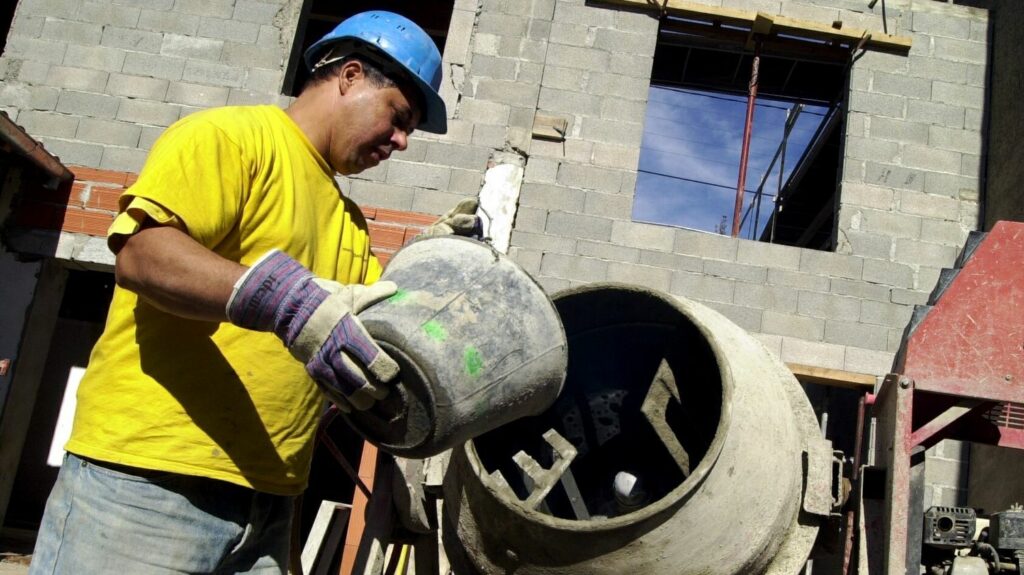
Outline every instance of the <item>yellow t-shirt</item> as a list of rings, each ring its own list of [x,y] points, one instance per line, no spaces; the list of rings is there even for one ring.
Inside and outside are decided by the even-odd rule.
[[[116,288],[104,331],[95,347],[79,388],[73,432],[65,449],[81,456],[131,466],[214,478],[272,493],[297,494],[305,488],[323,398],[305,371],[274,334],[245,330],[231,324],[194,321],[162,312],[126,289]],[[285,251],[319,276],[345,283],[373,283],[382,269],[370,252],[366,222],[356,205],[342,197],[328,165],[284,111],[272,106],[218,108],[194,114],[171,126],[157,141],[137,181],[121,198],[122,213],[111,227],[112,238],[136,231],[141,212],[161,223],[180,227],[201,244],[228,259],[248,265],[273,247]]]

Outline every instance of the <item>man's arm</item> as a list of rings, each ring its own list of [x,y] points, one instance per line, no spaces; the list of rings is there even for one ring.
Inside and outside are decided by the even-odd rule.
[[[227,320],[225,309],[235,283],[247,268],[220,256],[201,245],[186,233],[174,227],[147,223],[137,232],[129,236],[116,254],[115,275],[118,285],[133,292],[163,311],[189,319],[218,322]]]

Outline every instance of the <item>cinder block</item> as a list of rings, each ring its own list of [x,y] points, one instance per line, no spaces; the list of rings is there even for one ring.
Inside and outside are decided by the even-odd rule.
[[[43,143],[48,152],[57,157],[66,165],[99,166],[103,151],[102,145],[84,143],[75,141],[43,137],[37,139]]]
[[[976,130],[962,130],[932,125],[929,130],[929,145],[938,149],[956,151],[971,154],[979,154],[982,148],[982,140],[980,132]]]
[[[733,295],[735,287],[735,281],[682,271],[674,271],[671,284],[669,290],[671,294],[681,296],[700,301],[711,302],[733,303]]]
[[[969,154],[963,154],[961,163],[960,174],[965,176],[977,178],[980,174],[982,163],[981,155]]]
[[[252,68],[248,70],[243,86],[246,89],[269,94],[281,92],[283,83],[283,72],[280,70]]]
[[[853,372],[881,376],[891,371],[893,360],[893,353],[884,351],[861,349],[857,347],[847,347],[845,355],[845,360],[842,369]]]
[[[44,136],[73,139],[78,128],[79,118],[72,116],[48,112],[41,112],[30,110],[22,110],[18,117],[17,123],[30,135],[36,138]]]
[[[105,90],[106,93],[116,96],[161,101],[165,98],[169,84],[168,80],[113,73],[109,77]]]
[[[7,63],[7,72],[0,76],[0,80],[9,81],[13,79],[26,84],[41,84],[45,83],[47,74],[49,73],[50,64],[45,62],[41,62],[26,60],[16,60],[6,59],[2,61]]]
[[[675,229],[670,227],[619,220],[613,220],[611,239],[613,243],[625,246],[651,250],[672,251]]]
[[[647,97],[645,93],[643,100],[625,100],[614,97],[605,97],[600,100],[600,117],[608,120],[625,122],[642,123],[645,119],[647,104]]]
[[[937,267],[948,267],[952,265],[959,250],[957,246],[937,244],[905,238],[896,239],[895,259],[899,262]]]
[[[43,110],[50,111],[55,110],[57,105],[59,96],[61,91],[56,88],[41,86],[28,87],[28,105],[23,107],[34,110]]]
[[[114,121],[83,118],[79,124],[76,136],[78,140],[116,146],[135,148],[138,144],[141,131],[141,127],[134,124]]]
[[[825,326],[825,342],[830,343],[884,352],[888,352],[888,331],[884,328],[857,323],[853,321],[843,321],[826,319]]]
[[[878,325],[896,328],[901,328],[905,327],[909,320],[913,310],[912,306],[899,305],[891,303],[872,301],[863,301],[861,309],[861,322],[869,324]]]
[[[287,55],[277,43],[267,46],[226,42],[220,60],[227,65],[246,69],[255,68],[283,68]]]
[[[927,305],[930,293],[911,289],[905,289],[893,288],[891,296],[891,302],[896,304],[905,305]]]
[[[635,263],[639,262],[640,254],[640,249],[621,246],[611,243],[594,241],[583,239],[577,240],[576,253],[582,256],[596,258],[615,262],[628,263]]]
[[[912,19],[911,30],[919,32],[923,32],[935,36],[942,36],[951,38],[968,39],[970,34],[970,20],[953,16],[954,15],[917,11],[912,13]]]
[[[937,80],[933,82],[932,100],[943,104],[957,106],[974,109],[983,109],[985,102],[983,87],[974,86],[970,86],[963,84],[955,84]]]
[[[108,2],[83,1],[77,12],[77,19],[81,21],[104,25],[109,25],[133,28],[138,24],[141,10],[136,7],[114,5]]]
[[[909,100],[907,107],[907,120],[921,123],[941,125],[953,128],[965,128],[965,108],[961,105],[950,105],[949,103],[927,102],[916,100]]]
[[[542,252],[538,250],[532,250],[519,247],[511,247],[508,251],[508,256],[515,262],[525,271],[532,276],[537,276],[540,272],[540,267],[542,259]]]
[[[582,124],[582,137],[591,141],[604,142],[626,146],[639,146],[641,142],[643,133],[643,124],[638,122],[624,122],[612,121],[599,118],[585,117]]]
[[[924,146],[916,144],[907,144],[903,146],[902,161],[904,166],[930,171],[950,173],[958,173],[961,168],[961,160],[962,156],[960,152],[937,149],[931,146]]]
[[[162,33],[137,29],[112,26],[104,26],[100,43],[105,46],[135,51],[158,53],[164,38]]]
[[[849,135],[846,139],[846,146],[843,154],[848,158],[872,161],[887,164],[896,163],[899,156],[900,148],[897,142],[881,140],[873,138],[861,138]]]
[[[879,117],[873,117],[870,122],[869,135],[872,139],[876,139],[923,144],[928,143],[929,129],[929,124]]]
[[[518,16],[491,11],[481,11],[478,17],[477,24],[477,29],[478,33],[493,34],[503,36],[522,37],[526,36],[527,28],[527,18]]]
[[[906,265],[898,263],[876,259],[865,259],[864,264],[863,279],[868,282],[885,285],[909,288],[914,286],[914,270],[910,267]]]
[[[113,147],[108,146],[104,148],[103,155],[100,164],[100,168],[104,169],[138,173],[144,164],[147,155],[146,151],[135,148]]]
[[[187,60],[182,73],[182,79],[188,82],[218,86],[223,86],[237,88],[241,88],[245,75],[245,70],[234,66],[194,60]]]
[[[647,265],[669,269],[676,271],[701,272],[703,268],[703,260],[701,258],[682,255],[669,252],[651,250],[641,248],[639,251],[639,263]]]
[[[544,67],[541,84],[543,89],[563,90],[575,93],[582,92],[587,72],[579,69],[565,68],[552,64]]]
[[[658,20],[650,13],[643,11],[634,11],[617,10],[614,15],[615,19],[613,27],[614,29],[626,32],[635,32],[648,34],[653,37],[657,32],[658,28]]]
[[[613,220],[605,218],[557,211],[553,211],[548,214],[546,227],[545,231],[549,234],[553,235],[602,241],[607,241],[611,239],[612,227]]]
[[[507,140],[508,132],[508,128],[502,126],[492,125],[482,125],[474,126],[472,134],[471,143],[475,146],[481,146],[493,149],[503,149]]]
[[[391,184],[438,190],[445,190],[448,186],[451,170],[446,167],[405,162],[395,159],[391,159],[386,182]]]
[[[524,181],[535,183],[554,183],[556,178],[559,165],[558,161],[550,159],[537,157],[528,157],[525,169]],[[603,214],[593,214],[596,215],[605,215]]]
[[[261,24],[272,24],[277,14],[282,11],[282,5],[279,3],[257,2],[248,0],[238,0],[235,4],[231,19],[236,21],[251,22]]]
[[[855,257],[812,250],[804,250],[801,254],[800,271],[842,278],[857,279],[862,278],[863,259]]]
[[[585,194],[583,213],[590,215],[622,219],[629,219],[632,205],[632,198],[621,194],[606,194],[588,190]]]
[[[865,207],[877,210],[886,211],[894,209],[894,201],[895,195],[893,189],[854,182],[844,182],[842,186],[840,193],[844,207],[849,206]]]
[[[97,24],[47,17],[43,25],[42,34],[43,38],[56,38],[68,43],[87,46],[99,44],[104,27]]]
[[[965,62],[975,64],[985,64],[987,57],[987,48],[986,43],[967,40],[939,37],[934,37],[934,43],[935,47],[934,51],[935,57],[956,62]]]
[[[545,234],[528,232],[513,229],[511,240],[511,245],[532,249],[540,250],[546,253],[557,253],[575,257],[576,249],[576,240],[572,238],[558,237],[552,237]]]
[[[257,42],[260,30],[260,24],[217,18],[204,17],[200,19],[198,35],[202,37],[225,40],[241,43],[253,44]]]
[[[601,98],[581,92],[564,90],[558,90],[541,86],[537,103],[538,110],[559,113],[568,113],[589,116],[599,116],[601,108]]]
[[[914,192],[903,191],[899,193],[900,211],[904,213],[930,218],[949,221],[957,221],[960,211],[960,200],[944,196],[936,196]]]
[[[609,53],[604,51],[552,43],[548,46],[547,55],[547,60],[558,64],[559,66],[600,72],[608,69],[609,59]]]
[[[536,279],[546,293],[553,294],[571,287],[572,283],[567,280],[559,278],[554,278],[547,276],[537,275]]]
[[[494,56],[498,56],[499,52],[499,48],[502,37],[497,35],[477,32],[473,36],[472,52]]]
[[[142,126],[138,145],[139,149],[146,150],[150,150],[153,144],[156,140],[163,132],[164,128],[160,127]]]
[[[194,36],[198,32],[200,19],[198,15],[182,13],[178,11],[171,12],[145,8],[140,11],[138,23],[140,29]]]
[[[164,35],[159,51],[162,55],[188,59],[198,59],[215,61],[219,59],[224,45],[224,41],[214,39],[168,33]]]
[[[868,161],[865,164],[865,173],[864,182],[873,185],[907,190],[922,191],[924,186],[925,171],[916,169]]]
[[[737,248],[736,262],[743,264],[766,266],[778,269],[790,269],[795,270],[799,268],[799,264],[801,249],[788,246],[748,241],[738,241]]]
[[[515,80],[519,60],[511,58],[504,58],[479,54],[474,54],[471,69],[473,77],[482,77],[510,81]]]
[[[598,282],[607,280],[609,262],[599,259],[553,253],[544,253],[541,264],[541,274],[543,275],[584,282]]]
[[[134,99],[122,100],[116,116],[118,120],[150,125],[167,127],[181,117],[181,107],[172,104]]]
[[[698,256],[707,259],[714,259],[728,261],[736,261],[740,240],[725,236],[684,229],[674,229],[674,238],[671,251],[682,254]]]
[[[460,102],[459,109],[459,117],[467,122],[500,125],[507,125],[511,109],[509,105],[472,98],[465,98]]]
[[[735,283],[734,302],[743,306],[765,310],[772,310],[792,314],[797,313],[798,299],[798,293],[807,293],[784,287],[760,284],[754,284],[743,282]]]
[[[551,23],[549,42],[556,44],[566,45],[578,47],[590,47],[593,43],[593,34],[590,27],[586,25],[555,21]]]
[[[967,237],[969,230],[957,221],[947,221],[925,220],[922,223],[922,231],[921,240],[927,242],[945,245],[963,245]]]
[[[761,330],[762,322],[762,310],[736,305],[713,301],[707,302],[707,306],[717,311],[741,328],[750,332],[757,332]]]
[[[485,169],[493,150],[479,146],[456,144],[441,142],[432,142],[426,145],[425,163],[480,171]]]
[[[620,187],[622,171],[592,166],[585,166],[564,161],[559,167],[557,175],[557,183],[569,187],[606,193],[617,193]]]
[[[793,337],[811,341],[822,341],[824,334],[824,319],[806,317],[772,310],[765,310],[762,319],[762,331],[771,334]]]
[[[645,78],[623,76],[616,73],[591,72],[589,76],[586,87],[586,92],[594,95],[616,97],[614,98],[646,102],[648,95],[650,80]]]
[[[475,98],[522,107],[536,107],[538,100],[539,86],[515,82],[487,79],[479,79]]]
[[[50,66],[45,81],[47,85],[74,90],[90,92],[103,92],[108,80],[108,72],[83,68],[60,66]]]
[[[618,70],[622,75],[650,79],[653,63],[653,57],[649,55],[645,55],[618,53],[612,53],[610,56],[610,62],[609,69]]]
[[[352,178],[342,189],[348,197],[360,205],[366,206],[371,205],[406,211],[412,210],[415,192],[412,188],[398,187],[365,180]]]
[[[968,68],[983,68],[976,65],[939,59],[927,56],[918,56],[910,55],[909,60],[909,67],[906,73],[910,76],[919,78],[936,79],[940,78],[950,83],[962,83],[966,81]]]
[[[797,298],[797,315],[806,316],[831,320],[852,322],[857,321],[860,315],[860,299],[816,292],[800,291]]]
[[[841,295],[851,296],[863,300],[868,300],[883,303],[887,303],[891,301],[891,290],[890,286],[868,283],[859,279],[853,280],[838,278],[831,278],[829,281],[829,289],[830,293]]]
[[[169,86],[166,96],[166,102],[198,107],[212,107],[225,105],[228,101],[229,92],[228,88],[185,83],[176,81]]]
[[[123,72],[128,74],[151,77],[175,81],[182,79],[186,64],[186,59],[175,57],[134,52],[127,52],[125,56]]]
[[[250,105],[271,104],[273,103],[266,93],[249,90],[231,88],[226,89],[228,92],[226,104],[231,106],[242,105]]]
[[[5,46],[5,57],[42,62],[50,64],[62,64],[67,48],[67,43],[10,35]]]
[[[558,2],[555,7],[554,22],[561,22],[607,28],[612,28],[616,22],[614,16],[617,11],[582,5],[571,4],[566,2]]]
[[[880,71],[873,71],[873,91],[879,93],[897,95],[927,100],[931,97],[931,79],[913,77],[888,73]]]
[[[67,90],[62,92],[58,99],[56,110],[63,113],[87,117],[113,119],[117,113],[120,100],[112,96]]]
[[[857,90],[853,90],[850,94],[850,111],[863,112],[872,115],[900,118],[904,117],[904,113],[907,99],[903,96],[865,92]]]
[[[846,348],[840,345],[815,341],[809,341],[805,339],[791,336],[783,336],[782,343],[782,351],[780,357],[784,362],[802,364],[831,369],[842,369],[844,365],[844,360]],[[771,312],[765,312],[766,315]],[[763,323],[767,322],[766,318]]]
[[[548,211],[546,210],[524,206],[519,206],[515,215],[514,228],[524,232],[543,233],[546,226]],[[586,255],[594,255],[592,254],[583,254]]]
[[[749,265],[710,259],[704,262],[703,269],[704,273],[712,276],[739,280],[747,282],[762,283],[766,281],[767,277],[767,268],[762,266]]]
[[[672,278],[672,270],[629,263],[612,261],[608,265],[606,281],[626,283],[666,292],[670,289]]]
[[[892,257],[892,239],[890,235],[851,230],[847,230],[840,235],[840,247],[846,246],[844,250],[837,249],[837,253],[844,253],[855,256],[887,260]]]
[[[935,457],[926,459],[925,470],[926,483],[943,487],[958,488],[967,488],[967,475],[966,462]]]
[[[921,218],[912,214],[888,212],[866,209],[861,209],[858,229],[865,232],[880,234],[892,237],[899,237],[920,238]]]
[[[175,11],[206,17],[224,19],[228,19],[232,17],[234,10],[234,0],[175,0]]]
[[[650,34],[649,31],[637,32],[624,31],[610,28],[600,28],[596,30],[593,47],[610,52],[623,52],[633,54],[649,54],[653,55],[657,38],[657,34]]]
[[[556,210],[560,211],[582,213],[584,204],[585,194],[582,190],[546,184],[530,183],[523,183],[520,194],[520,205],[552,211]]]

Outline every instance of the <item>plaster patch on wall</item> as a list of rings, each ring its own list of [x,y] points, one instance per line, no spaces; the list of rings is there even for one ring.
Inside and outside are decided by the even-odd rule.
[[[492,156],[484,175],[484,183],[479,195],[485,234],[491,238],[493,247],[503,253],[507,253],[519,198],[520,191],[525,171],[525,158],[520,154],[499,152]]]

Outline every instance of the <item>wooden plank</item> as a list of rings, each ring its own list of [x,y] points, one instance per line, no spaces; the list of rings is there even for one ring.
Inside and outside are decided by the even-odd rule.
[[[807,383],[860,390],[873,393],[877,377],[873,375],[841,370],[817,367],[793,363],[785,364],[801,383]]]
[[[836,28],[831,23],[827,24],[782,16],[771,16],[773,23],[770,33],[783,34],[819,40],[857,43],[865,34],[869,36],[864,47],[903,53],[909,52],[913,39],[906,36],[898,36],[857,28]],[[657,12],[663,9],[671,16],[714,23],[745,26],[753,29],[758,19],[758,12],[712,6],[708,6],[683,0],[597,0],[601,4],[614,5]]]
[[[336,550],[348,521],[351,511],[351,505],[326,500],[321,503],[307,538],[301,554],[302,573],[308,575],[326,575],[330,561]]]

